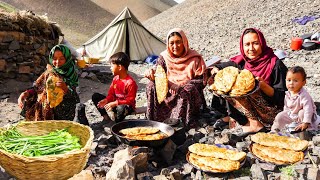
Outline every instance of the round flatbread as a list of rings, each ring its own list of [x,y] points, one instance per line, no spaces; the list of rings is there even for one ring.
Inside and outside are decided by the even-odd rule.
[[[215,145],[203,144],[199,143],[195,143],[188,147],[188,150],[193,153],[201,156],[205,156],[218,158],[223,159],[238,161],[242,161],[246,156],[246,153],[244,152],[239,152],[234,150],[230,150],[225,148],[221,148]]]
[[[51,109],[57,106],[62,102],[64,94],[64,90],[63,92],[62,88],[56,86],[56,83],[61,80],[60,79],[59,77],[52,75],[47,79],[46,83],[47,99],[49,103]]]
[[[207,171],[218,172],[228,172],[232,171],[237,170],[240,168],[240,163],[239,161],[235,161],[222,159],[211,157],[204,156],[200,156],[196,154],[192,153],[190,153],[188,158],[189,162],[200,169]]]
[[[248,70],[244,69],[239,73],[233,86],[232,87],[231,92],[228,94],[231,96],[239,96],[244,95],[251,91],[255,86],[255,79],[252,73]]]
[[[265,146],[255,143],[252,146],[252,150],[253,154],[260,158],[260,159],[277,164],[281,165],[284,164],[292,164],[303,160],[304,158],[304,154],[302,151],[298,151],[283,149],[282,148]]]
[[[161,67],[163,66],[158,65],[156,69],[155,76],[155,84],[157,99],[159,104],[162,103],[165,98],[166,98],[168,90],[168,81],[167,76],[165,70]]]
[[[229,66],[219,71],[218,72],[214,77],[214,81],[213,85],[210,86],[211,89],[215,91],[219,94],[226,94],[230,91],[234,84],[237,78],[239,71],[239,69],[235,67],[231,66]]]
[[[154,134],[159,132],[160,130],[158,128],[150,127],[134,127],[132,128],[128,128],[120,130],[120,134],[121,133],[125,135],[133,136],[142,135]]]
[[[167,137],[168,137],[168,135],[162,132],[159,132],[155,134],[148,134],[132,135],[128,135],[124,136],[128,139],[139,140],[148,140],[146,141],[157,140],[163,139]]]
[[[265,133],[259,132],[259,133],[252,135],[251,138],[252,141],[261,145],[273,147],[283,148],[285,149],[297,151],[301,151],[305,150],[308,146],[308,141],[304,140],[301,140],[297,138],[289,137],[285,136],[281,136],[277,134],[269,133]]]

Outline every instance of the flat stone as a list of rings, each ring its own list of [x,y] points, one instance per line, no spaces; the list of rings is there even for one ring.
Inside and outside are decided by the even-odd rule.
[[[215,138],[213,137],[208,137],[207,144],[213,145],[215,142]]]
[[[93,142],[91,146],[91,151],[92,155],[96,155],[96,149],[98,145],[98,142]]]
[[[193,128],[194,129],[190,129],[188,132],[189,135],[193,136],[196,132],[197,131]]]
[[[222,136],[220,137],[216,137],[215,140],[215,144],[228,144],[230,140],[228,135],[226,134],[222,134]]]
[[[88,170],[82,170],[81,172],[68,179],[69,180],[79,180],[83,179],[84,180],[94,180],[94,175],[93,177],[92,171]]]
[[[204,128],[201,128],[197,131],[201,132],[201,133],[206,135],[207,133],[208,135],[208,131]]]
[[[200,132],[196,132],[193,137],[194,142],[199,142],[200,139],[206,136],[204,135],[206,134],[204,134]]]
[[[248,143],[244,141],[242,142],[237,142],[236,144],[236,148],[241,151],[248,151]]]
[[[320,178],[320,170],[317,168],[309,168],[307,174],[307,179],[310,180],[319,180]]]
[[[31,69],[30,66],[19,66],[18,72],[21,74],[27,74],[31,73]]]
[[[6,64],[7,64],[5,60],[4,59],[0,59],[0,71],[4,71],[6,68]]]
[[[207,133],[207,134],[214,133],[214,129],[213,126],[209,126],[205,127],[205,129]]]
[[[205,144],[207,142],[208,138],[208,136],[206,136],[204,137],[199,140],[199,143],[204,143]]]
[[[318,136],[313,136],[312,139],[313,144],[316,146],[318,146],[320,143],[320,135],[316,135]]]
[[[267,178],[266,174],[264,172],[261,167],[257,164],[253,164],[250,169],[252,176],[253,179],[264,179],[266,180]]]
[[[152,177],[155,179],[153,180],[167,180],[169,179],[165,177],[167,176],[161,175],[156,176]]]
[[[194,144],[194,143],[193,139],[188,139],[184,142],[185,143],[179,146],[178,147],[177,149],[183,153],[186,154],[188,150],[188,147],[193,144]]]
[[[243,177],[235,178],[232,180],[251,180],[251,177],[249,176],[245,176]]]
[[[295,165],[294,169],[297,173],[301,174],[305,174],[307,169],[307,166],[303,164],[299,164],[301,165]]]
[[[14,41],[11,42],[9,46],[9,49],[12,50],[16,50],[20,49],[20,45],[19,42],[14,40]]]
[[[271,171],[275,171],[275,170],[277,166],[273,164],[269,163],[259,163],[260,167],[264,170]]]
[[[192,171],[194,167],[188,163],[187,163],[183,165],[183,169],[182,174],[185,175],[190,174]]]
[[[157,168],[158,167],[158,163],[154,161],[151,162],[154,167]]]
[[[183,178],[183,177],[179,170],[175,169],[171,172],[170,173],[170,179],[175,180],[182,180]]]
[[[168,176],[170,174],[170,170],[166,168],[163,168],[160,173],[160,175],[163,175]]]
[[[160,152],[162,156],[165,160],[165,161],[167,164],[171,164],[172,162],[173,156],[177,148],[177,146],[173,142],[170,138],[164,147]]]
[[[88,72],[82,72],[80,76],[81,78],[85,78],[88,74]]]
[[[143,172],[145,173],[141,173],[137,174],[137,180],[152,180],[153,179],[153,175],[149,172]]]
[[[196,180],[200,180],[203,179],[202,176],[202,174],[200,170],[197,170],[196,175],[195,173],[195,178]]]
[[[318,146],[314,146],[312,150],[312,154],[315,155],[316,155],[320,156],[320,147]]]

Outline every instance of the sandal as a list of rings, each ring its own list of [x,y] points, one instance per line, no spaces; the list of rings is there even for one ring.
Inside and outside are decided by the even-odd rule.
[[[255,132],[242,132],[244,131],[240,132],[232,133],[230,139],[232,139],[236,141],[240,141],[247,137],[248,135],[255,134],[259,132],[268,132],[268,129],[265,127],[261,128],[259,131]]]
[[[213,125],[213,127],[214,129],[218,129],[222,130],[227,126],[229,125],[229,122],[222,121],[224,120],[220,118],[221,119],[216,120],[216,121]]]

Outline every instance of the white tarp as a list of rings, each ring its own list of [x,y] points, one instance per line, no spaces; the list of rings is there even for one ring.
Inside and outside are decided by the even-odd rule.
[[[121,51],[127,53],[133,61],[138,60],[143,60],[150,55],[158,55],[165,50],[165,44],[158,38],[146,29],[137,19],[127,7],[109,24],[109,25],[95,36],[83,44],[86,51],[86,55],[90,57],[96,58],[100,58],[102,62],[106,62],[109,60],[110,56],[117,52]]]

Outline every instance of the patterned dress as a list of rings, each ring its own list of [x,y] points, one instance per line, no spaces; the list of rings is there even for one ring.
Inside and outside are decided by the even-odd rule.
[[[198,78],[191,80],[186,84],[180,88],[178,92],[174,95],[168,92],[166,99],[160,104],[158,103],[156,94],[155,85],[154,81],[150,81],[146,88],[147,97],[148,101],[147,118],[150,120],[160,121],[161,122],[169,118],[181,119],[186,125],[190,123],[195,123],[196,119],[200,112],[200,107],[205,104],[203,90],[204,86],[202,77],[198,77]],[[164,59],[160,57],[157,62],[157,64],[163,67],[166,72],[167,68]]]
[[[28,89],[29,96],[25,102],[25,104],[21,114],[29,121],[50,120],[74,120],[76,104],[80,102],[79,96],[76,92],[74,87],[68,90],[68,92],[64,95],[63,100],[59,105],[54,108],[50,108],[49,104],[47,100],[47,93],[45,89],[46,80],[52,75],[59,76],[55,73],[47,71],[45,71],[35,82],[32,88]]]
[[[50,52],[49,57],[49,62],[52,67],[52,69],[45,71],[34,83],[33,87],[27,90],[29,96],[27,97],[22,110],[21,115],[25,117],[27,121],[52,120],[74,120],[76,104],[80,102],[79,96],[75,90],[79,83],[77,70],[75,66],[75,62],[72,58],[70,49],[64,45],[60,44],[53,47]],[[51,76],[56,76],[65,82],[68,88],[68,92],[64,94],[62,102],[54,108],[50,108],[49,103],[47,100],[46,84],[47,80]],[[61,51],[66,60],[62,66],[58,67],[53,67],[53,61],[54,55],[56,51]]]

